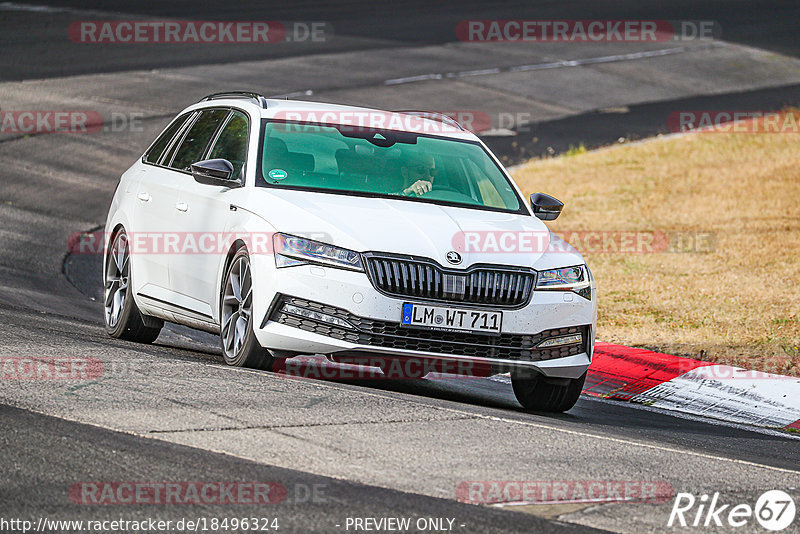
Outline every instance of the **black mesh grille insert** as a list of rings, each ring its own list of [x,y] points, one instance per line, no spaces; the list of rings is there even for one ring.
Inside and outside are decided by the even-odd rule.
[[[362,318],[341,309],[293,297],[283,297],[269,317],[273,321],[307,331],[358,344],[415,351],[498,359],[526,361],[540,361],[579,354],[586,351],[588,326],[567,327],[543,331],[537,334],[511,334],[487,335],[465,332],[454,332],[420,329],[402,326],[398,323]],[[346,320],[358,330],[352,330],[280,311],[284,302],[303,308],[313,310]],[[536,350],[535,345],[546,338],[576,333],[583,333],[583,343]]]
[[[377,289],[391,296],[404,297],[413,297],[430,300],[512,307],[523,305],[528,301],[535,282],[535,272],[523,269],[478,267],[462,272],[456,272],[443,269],[431,260],[389,257],[376,255],[366,255],[367,274]]]

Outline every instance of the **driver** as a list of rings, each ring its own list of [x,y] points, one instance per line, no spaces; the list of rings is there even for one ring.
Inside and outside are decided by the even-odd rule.
[[[406,187],[402,191],[402,195],[412,195],[421,196],[431,191],[436,175],[436,166],[434,158],[431,154],[419,154],[409,158],[409,159],[403,163],[400,170]]]

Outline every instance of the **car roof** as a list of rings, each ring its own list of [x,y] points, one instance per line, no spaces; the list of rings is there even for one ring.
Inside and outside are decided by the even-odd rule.
[[[464,140],[478,140],[477,136],[462,127],[450,117],[441,117],[440,113],[420,111],[401,112],[329,103],[282,99],[261,99],[259,106],[254,99],[216,97],[212,99],[205,99],[189,107],[185,111],[211,107],[228,106],[245,108],[252,114],[267,119],[283,120],[291,122],[304,122],[372,128],[425,134]]]

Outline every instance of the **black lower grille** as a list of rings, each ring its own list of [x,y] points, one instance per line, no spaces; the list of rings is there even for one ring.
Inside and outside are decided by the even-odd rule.
[[[367,254],[366,261],[368,275],[375,288],[391,296],[417,298],[440,301],[514,307],[527,303],[535,283],[535,272],[522,268],[476,267],[461,272],[443,269],[432,260],[424,259],[388,257]]]
[[[362,318],[338,308],[293,297],[283,297],[270,316],[270,320],[307,331],[358,344],[441,354],[449,354],[494,359],[525,361],[541,361],[579,354],[586,351],[588,326],[568,327],[548,330],[535,334],[513,334],[485,335],[466,332],[454,332],[418,329],[402,326],[398,323]],[[281,311],[284,303],[330,315],[349,322],[357,330],[352,330]],[[583,343],[540,349],[534,346],[546,338],[572,334],[583,334]]]

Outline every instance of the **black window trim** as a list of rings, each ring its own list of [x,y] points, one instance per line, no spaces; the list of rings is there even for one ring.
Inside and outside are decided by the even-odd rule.
[[[228,113],[221,122],[218,128],[203,153],[203,159],[205,159],[210,153],[212,149],[216,144],[224,129],[230,120],[233,114],[233,110],[228,110]]]
[[[230,108],[226,107],[210,107],[199,110],[191,127],[184,130],[183,134],[177,148],[173,154],[171,159],[167,167],[174,170],[187,174],[191,174],[191,172],[183,169],[179,169],[172,167],[175,158],[191,128],[193,127],[203,114],[205,112],[224,111],[228,111],[228,114],[220,121],[220,125],[225,120],[230,113]],[[211,138],[215,138],[220,126],[219,124],[201,153],[199,162],[203,160],[204,156],[207,152]]]
[[[247,151],[249,151],[249,144],[251,129],[251,122],[247,113],[237,108],[230,107],[228,115],[222,122],[214,137],[203,155],[203,159],[207,159],[215,147],[225,128],[234,116],[235,113],[239,113],[243,115],[247,123],[247,134],[248,142]],[[246,175],[246,171],[248,159],[248,155],[246,152],[240,175],[240,181],[244,186],[244,178]]]
[[[169,167],[163,165],[164,156],[169,153],[176,143],[180,141],[188,127],[191,127],[199,114],[197,110],[193,110],[187,113],[189,116],[184,122],[180,129],[176,132],[159,157],[157,162],[148,162],[145,158],[150,149],[142,156],[142,163],[157,167],[169,169]],[[175,120],[181,116],[179,115]],[[157,136],[156,141],[159,140]]]
[[[190,111],[176,116],[156,137],[142,155],[141,160],[144,163],[152,165],[157,165],[164,155],[171,147],[176,137],[182,133],[187,123],[192,120],[193,115],[196,111]],[[157,162],[153,163],[146,160],[154,146],[160,139],[163,134],[165,133],[182,117],[184,118],[180,128],[173,135],[165,146],[158,158]]]
[[[188,132],[194,125],[201,114],[200,110],[196,110],[183,127],[180,132],[178,132],[162,155],[159,159],[158,165],[162,167],[169,168],[171,163],[174,159],[175,153],[173,149],[176,151],[185,138],[185,137]],[[164,160],[172,152],[169,164]]]
[[[246,110],[233,106],[210,106],[192,110],[186,113],[192,114],[175,135],[160,157],[158,163],[153,163],[145,161],[145,157],[152,146],[157,141],[161,134],[159,134],[148,149],[141,158],[142,163],[191,176],[191,171],[176,169],[165,164],[164,160],[164,155],[168,153],[176,143],[181,143],[188,131],[194,124],[201,114],[201,112],[216,110],[226,110],[230,112],[221,122],[214,134],[213,138],[213,142],[206,146],[202,156],[206,157],[221,131],[221,127],[226,124],[230,117],[232,111],[237,111],[243,114],[248,122],[248,151],[249,149],[249,138],[252,133],[252,119]],[[167,127],[171,125],[182,115],[178,115]],[[170,163],[171,164],[174,159],[175,154],[173,154]],[[243,166],[243,176],[244,174],[244,164]]]

